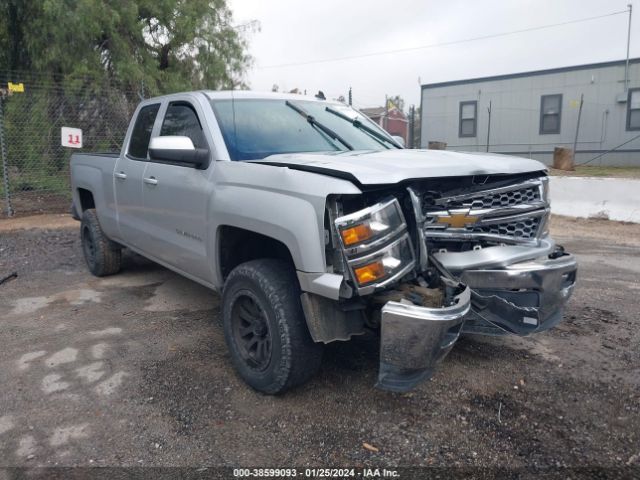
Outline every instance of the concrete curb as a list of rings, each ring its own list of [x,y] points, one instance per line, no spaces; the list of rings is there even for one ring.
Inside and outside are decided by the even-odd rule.
[[[551,203],[551,210],[553,214],[582,218],[599,218],[620,221],[640,223],[640,179],[612,178],[584,177],[552,177],[550,179]]]

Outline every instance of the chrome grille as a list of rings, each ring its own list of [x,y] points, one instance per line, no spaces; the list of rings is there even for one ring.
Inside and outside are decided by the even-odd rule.
[[[531,239],[535,238],[540,224],[540,218],[528,218],[523,220],[503,223],[494,225],[485,225],[477,226],[472,228],[472,232],[495,235],[526,239]]]
[[[516,190],[494,193],[473,198],[471,206],[472,209],[481,209],[513,206],[525,203],[531,203],[541,201],[540,192],[540,188],[532,186]]]
[[[536,241],[545,232],[549,208],[546,199],[547,178],[540,178],[512,185],[468,193],[448,195],[444,192],[427,191],[420,194],[411,188],[411,193],[414,199],[414,209],[419,210],[419,219],[425,239],[440,239],[472,241],[477,240],[505,243],[524,243]]]

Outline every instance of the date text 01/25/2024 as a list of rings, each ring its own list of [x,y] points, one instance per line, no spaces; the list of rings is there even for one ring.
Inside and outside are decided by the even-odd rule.
[[[289,477],[292,478],[296,477],[309,478],[399,478],[399,474],[396,470],[373,468],[363,468],[359,469],[351,468],[308,468],[303,470],[299,470],[294,468],[266,468],[262,469],[233,469],[233,476],[237,478],[261,477],[266,478],[272,477],[281,478]]]

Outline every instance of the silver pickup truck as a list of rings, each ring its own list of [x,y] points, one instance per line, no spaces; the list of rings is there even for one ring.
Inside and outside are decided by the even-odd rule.
[[[576,260],[548,236],[549,196],[545,166],[534,160],[499,155],[403,149],[396,140],[356,110],[341,103],[294,95],[201,91],[151,98],[138,106],[119,154],[74,154],[71,160],[74,217],[81,221],[82,247],[89,270],[98,277],[119,272],[122,248],[127,248],[222,294],[222,324],[234,368],[252,388],[274,395],[306,381],[319,369],[324,344],[372,331],[380,333],[379,388],[404,392],[427,378],[463,333],[527,335],[557,325],[575,284]]]

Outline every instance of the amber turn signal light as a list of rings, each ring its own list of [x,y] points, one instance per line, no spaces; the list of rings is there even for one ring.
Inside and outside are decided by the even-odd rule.
[[[372,232],[370,226],[367,224],[359,224],[345,229],[340,232],[345,246],[348,246],[360,243],[368,239],[372,236]]]
[[[373,282],[382,278],[385,276],[385,269],[381,260],[353,269],[358,283],[361,285],[367,284]]]

